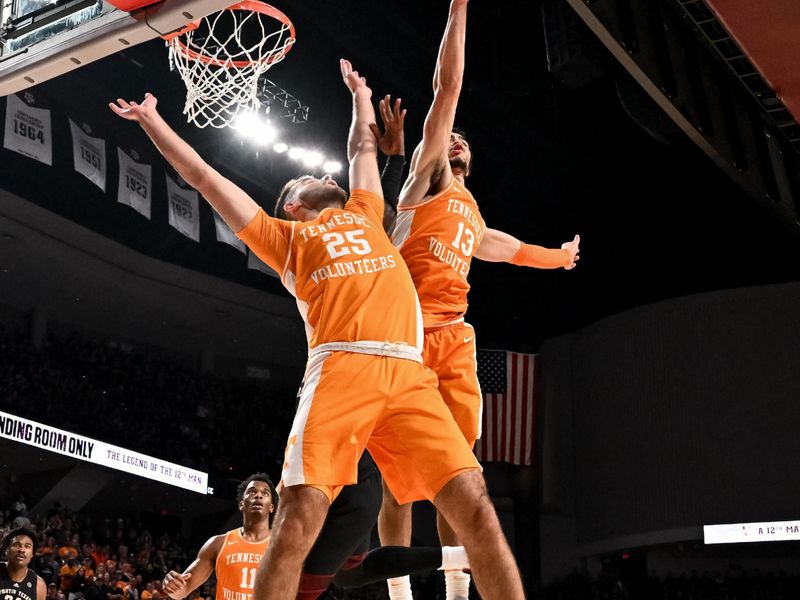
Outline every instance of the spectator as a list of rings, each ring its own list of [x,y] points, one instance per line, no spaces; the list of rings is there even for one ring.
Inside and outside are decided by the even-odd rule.
[[[75,560],[76,562],[79,554],[78,549],[71,543],[67,543],[60,546],[58,552],[60,559],[64,561]]]
[[[78,572],[79,568],[75,558],[69,558],[60,570],[60,590],[66,594],[68,594],[71,590],[73,581]]]
[[[60,574],[60,568],[58,564],[55,560],[52,548],[45,547],[37,558],[33,567],[37,573],[45,582],[48,586],[52,585],[57,588],[58,575]]]
[[[12,528],[15,529],[19,528],[32,529],[32,524],[25,510],[19,512],[12,522]],[[24,504],[21,505],[24,507]]]
[[[49,583],[48,586],[47,596],[47,600],[56,600],[58,593],[58,586],[54,583]]]
[[[153,595],[154,585],[153,581],[149,581],[145,586],[140,596],[140,600],[153,600]]]
[[[12,504],[11,509],[12,511],[11,516],[14,517],[21,515],[27,512],[27,507],[26,500],[24,494],[20,494],[15,502]]]
[[[84,594],[86,589],[90,584],[93,577],[90,579],[87,573],[86,567],[82,564],[80,564],[75,575],[72,580],[69,593],[67,596],[67,600],[84,600]]]
[[[84,591],[84,596],[85,600],[107,600],[106,595],[108,591],[104,581],[104,575],[97,573],[95,577],[92,581],[86,588]]]

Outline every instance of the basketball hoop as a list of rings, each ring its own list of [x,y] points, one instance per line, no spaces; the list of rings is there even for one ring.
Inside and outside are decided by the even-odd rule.
[[[257,97],[259,77],[272,66],[282,60],[295,42],[294,26],[285,14],[273,7],[257,0],[244,0],[239,3],[194,22],[165,38],[169,46],[171,67],[178,71],[187,88],[187,100],[183,111],[189,121],[202,128],[208,126],[221,128],[229,125],[241,110],[256,110],[261,104]]]

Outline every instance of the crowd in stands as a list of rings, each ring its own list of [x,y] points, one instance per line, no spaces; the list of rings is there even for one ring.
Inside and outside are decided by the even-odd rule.
[[[203,540],[189,541],[174,533],[151,531],[131,517],[96,517],[74,512],[58,504],[45,515],[30,515],[23,495],[16,500],[0,505],[0,540],[13,528],[27,527],[37,533],[37,553],[30,566],[44,580],[48,590],[47,600],[168,600],[162,586],[163,577],[170,570],[183,571],[195,557]],[[356,590],[344,590],[333,587],[321,600],[387,600],[386,584],[381,582]],[[212,577],[189,596],[188,600],[214,600],[216,580]]]
[[[140,352],[128,351],[76,335],[62,336],[50,333],[39,351],[34,347],[27,333],[0,331],[0,410],[207,472],[221,472],[243,478],[255,471],[279,471],[286,438],[294,411],[294,390],[278,389],[266,382],[220,377]]]
[[[79,514],[57,504],[44,515],[30,514],[23,495],[8,508],[0,511],[0,538],[13,528],[26,527],[37,533],[37,553],[30,566],[44,581],[48,590],[48,600],[166,600],[167,596],[161,588],[161,582],[167,570],[184,568],[194,556],[194,548],[189,548],[178,533],[150,532],[134,519],[124,517],[108,518],[91,517]],[[200,590],[194,597],[213,596],[213,581],[210,589]]]
[[[162,588],[162,580],[168,570],[183,571],[194,558],[201,542],[185,540],[177,533],[151,531],[131,517],[90,517],[57,505],[45,515],[29,515],[25,498],[21,497],[0,507],[0,538],[13,528],[22,526],[32,528],[37,534],[37,555],[30,566],[44,579],[48,589],[48,600],[168,600]],[[638,579],[601,576],[595,579],[576,573],[546,586],[532,595],[531,600],[790,600],[800,598],[800,575],[765,573],[735,567],[724,573],[695,572]],[[385,582],[380,582],[355,590],[344,590],[333,586],[321,600],[388,600]],[[416,576],[412,579],[416,599],[439,600],[444,599],[444,588],[440,572],[425,576]],[[213,575],[210,580],[189,596],[189,600],[214,600],[215,582]]]

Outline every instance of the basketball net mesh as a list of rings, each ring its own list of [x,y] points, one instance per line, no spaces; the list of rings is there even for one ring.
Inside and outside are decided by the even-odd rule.
[[[196,28],[168,40],[171,65],[180,75],[187,88],[187,97],[183,112],[188,120],[201,128],[208,126],[219,128],[228,126],[241,110],[252,111],[262,105],[257,96],[259,77],[271,67],[283,59],[295,40],[291,35],[290,23],[282,23],[271,16],[254,11],[231,8],[202,18]],[[253,43],[244,42],[245,37]]]

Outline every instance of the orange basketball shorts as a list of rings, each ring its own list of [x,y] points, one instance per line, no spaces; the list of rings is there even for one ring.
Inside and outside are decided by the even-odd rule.
[[[463,471],[480,468],[470,448],[436,390],[436,376],[421,364],[405,359],[348,352],[328,352],[312,358],[307,367],[298,407],[288,442],[282,476],[283,486],[306,484],[323,490],[331,501],[343,486],[357,482],[357,465],[364,448],[368,448],[395,498],[401,503],[424,499],[433,500],[445,484]]]
[[[425,329],[424,336],[423,356],[424,364],[438,376],[438,390],[471,449],[481,434],[481,424],[483,403],[477,373],[475,332],[472,326],[462,321],[451,325]]]

